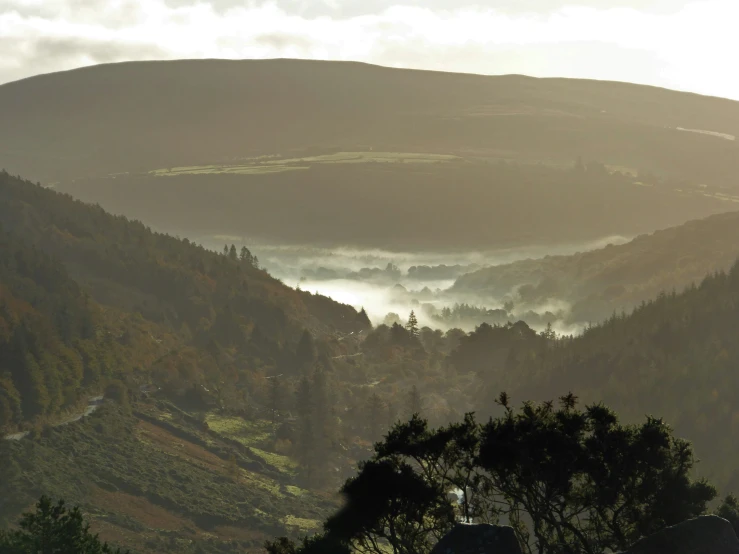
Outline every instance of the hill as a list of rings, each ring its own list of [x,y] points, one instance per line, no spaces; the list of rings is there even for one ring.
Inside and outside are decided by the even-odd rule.
[[[572,161],[579,155],[614,165],[661,172],[715,184],[734,184],[739,162],[737,142],[728,138],[739,135],[739,102],[623,83],[560,79],[538,79],[515,75],[496,77],[386,68],[357,63],[290,60],[181,60],[102,65],[30,78],[0,86],[0,166],[45,181],[113,173],[192,165],[315,148],[357,149],[395,152],[470,153],[492,157]],[[686,130],[710,131],[727,137],[691,132]]]
[[[739,419],[736,409],[738,389],[734,368],[739,358],[735,337],[739,292],[739,266],[738,262],[728,270],[711,275],[681,292],[663,293],[636,308],[631,314],[614,315],[601,323],[588,327],[580,337],[557,337],[550,331],[536,333],[521,322],[506,326],[482,325],[463,339],[448,359],[460,373],[477,372],[477,383],[484,383],[485,391],[477,395],[477,412],[483,415],[496,411],[494,400],[501,391],[507,391],[517,401],[546,401],[570,391],[586,403],[604,402],[631,422],[650,414],[662,418],[675,428],[675,433],[691,441],[701,461],[700,471],[723,490],[736,491],[739,486],[739,475],[732,461],[739,453],[734,437]]]
[[[615,234],[631,236],[732,209],[739,163],[739,102],[622,83],[506,76],[497,77],[396,69],[354,63],[289,60],[182,60],[110,64],[39,76],[0,86],[0,166],[32,177],[113,212],[147,221],[162,230],[190,237],[233,236],[266,243],[389,248],[393,250],[482,250],[598,239]]]
[[[296,534],[312,529],[337,503],[332,496],[310,489],[289,449],[293,431],[289,424],[278,429],[277,412],[292,409],[290,383],[305,373],[305,358],[330,366],[332,357],[352,349],[352,335],[369,327],[366,315],[321,296],[291,289],[263,271],[246,247],[239,257],[233,247],[220,255],[185,240],[155,233],[143,225],[0,171],[0,399],[0,465],[5,473],[0,481],[0,522],[12,521],[41,494],[60,494],[89,508],[97,530],[146,552],[189,552],[258,551],[265,539],[275,534]],[[354,461],[345,455],[332,460],[332,468],[343,471]],[[333,489],[340,474],[327,476]],[[97,403],[84,410],[91,394]]]
[[[631,236],[736,208],[731,198],[713,196],[706,189],[654,177],[648,184],[594,162],[579,168],[571,162],[565,167],[493,162],[484,159],[371,152],[357,152],[304,158],[251,160],[236,166],[182,167],[142,174],[131,174],[61,182],[55,187],[120,214],[156,223],[159,228],[193,237],[235,236],[262,243],[336,247],[381,248],[399,251],[466,251],[581,242],[614,235]]]
[[[255,266],[247,249],[242,256],[217,254],[187,241],[152,232],[141,223],[113,216],[98,208],[0,172],[0,219],[3,223],[2,292],[5,309],[3,338],[12,346],[3,355],[27,360],[30,352],[38,363],[52,359],[40,371],[64,382],[54,386],[59,400],[50,404],[58,408],[81,397],[80,385],[95,386],[101,378],[139,374],[138,379],[150,379],[153,372],[159,371],[159,384],[175,387],[181,379],[191,386],[202,380],[219,382],[228,369],[290,369],[294,364],[294,346],[307,328],[319,339],[360,330],[367,324],[354,309],[317,295],[291,289]],[[30,420],[49,411],[45,408],[24,410],[22,420]],[[152,363],[166,355],[167,372]],[[70,360],[68,369],[57,368],[58,359]],[[89,348],[101,350],[102,360],[88,354]],[[64,345],[78,351],[65,355]],[[22,376],[15,374],[16,390]],[[33,386],[25,389],[35,394]]]
[[[550,256],[486,268],[461,276],[451,288],[450,293],[483,301],[512,296],[519,305],[541,305],[554,300],[563,300],[571,307],[565,317],[567,322],[600,322],[615,312],[628,311],[644,301],[654,298],[664,291],[681,290],[692,283],[701,281],[706,274],[729,269],[739,254],[739,213],[731,212],[688,222],[679,226],[640,236],[627,243],[567,256]]]
[[[295,484],[295,473],[288,458],[263,452],[268,433],[238,418],[212,417],[208,426],[164,401],[138,402],[134,411],[108,403],[92,415],[74,424],[47,428],[33,437],[17,441],[0,441],[0,460],[4,473],[0,485],[3,502],[0,506],[0,524],[14,520],[42,494],[56,494],[82,506],[90,516],[94,531],[139,553],[181,552],[186,553],[262,552],[263,541],[275,535],[297,536],[313,530],[339,504],[332,495],[312,492]],[[229,421],[231,434],[225,433],[217,423]]]
[[[680,294],[662,294],[629,316],[612,318],[589,330],[580,338],[553,346],[542,364],[532,363],[514,378],[518,383],[510,388],[517,398],[549,399],[554,391],[572,390],[585,401],[606,403],[634,420],[647,413],[661,416],[674,427],[676,433],[692,441],[702,461],[701,472],[720,486],[735,491],[739,486],[739,475],[732,461],[738,454],[736,442],[733,438],[739,418],[735,408],[739,391],[733,369],[739,357],[734,336],[734,322],[737,317],[739,264],[734,264],[729,271],[711,276]]]

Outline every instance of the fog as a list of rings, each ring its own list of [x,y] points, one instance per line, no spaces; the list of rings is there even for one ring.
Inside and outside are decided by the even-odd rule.
[[[379,249],[361,249],[346,247],[330,249],[281,244],[255,244],[245,238],[219,235],[198,239],[204,246],[220,251],[224,244],[235,244],[238,249],[246,245],[259,259],[260,266],[289,286],[327,296],[356,308],[364,308],[373,324],[405,322],[411,310],[415,312],[421,325],[444,330],[457,327],[469,332],[482,322],[503,324],[509,321],[525,320],[533,329],[542,330],[549,324],[559,334],[578,334],[588,322],[570,321],[570,304],[561,298],[550,298],[544,302],[528,303],[519,296],[517,286],[501,296],[478,296],[453,292],[449,290],[459,276],[486,267],[510,263],[521,260],[556,255],[567,255],[627,242],[630,237],[610,236],[587,242],[561,244],[556,246],[526,245],[517,248],[449,253],[419,252],[397,252]]]

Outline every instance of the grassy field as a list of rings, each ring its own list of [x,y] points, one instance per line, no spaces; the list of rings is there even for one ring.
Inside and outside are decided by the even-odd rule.
[[[286,171],[298,171],[308,169],[310,164],[342,164],[365,163],[436,163],[454,161],[462,158],[451,155],[422,153],[384,152],[368,152],[344,152],[314,156],[287,158],[274,158],[270,157],[248,158],[237,164],[189,166],[158,169],[150,172],[153,176],[170,177],[182,175],[221,174],[244,174],[248,175],[278,173]]]
[[[270,439],[272,432],[272,426],[270,422],[266,420],[246,421],[243,418],[212,413],[206,415],[206,422],[211,430],[223,436],[237,441],[246,446],[255,446],[262,445]]]

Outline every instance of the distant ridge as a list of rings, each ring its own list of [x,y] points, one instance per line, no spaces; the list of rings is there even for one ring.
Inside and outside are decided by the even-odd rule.
[[[491,76],[381,67],[364,63],[276,59],[268,60],[188,60],[127,62],[99,65],[27,78],[0,86],[0,166],[45,181],[155,168],[318,147],[352,148],[362,144],[393,151],[486,152],[552,159],[572,159],[579,155],[609,163],[671,173],[715,183],[731,181],[739,169],[738,144],[721,143],[714,137],[676,131],[677,126],[739,136],[739,102],[643,85],[603,81],[527,77],[518,75]]]

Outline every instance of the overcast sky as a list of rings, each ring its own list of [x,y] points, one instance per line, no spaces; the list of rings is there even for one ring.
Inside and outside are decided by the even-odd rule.
[[[739,0],[481,0],[475,3],[459,0],[0,0],[0,83],[42,73],[113,61],[178,58],[256,58],[289,57],[364,61],[391,66],[493,74],[517,73],[538,76],[563,76],[631,81],[739,99]]]

